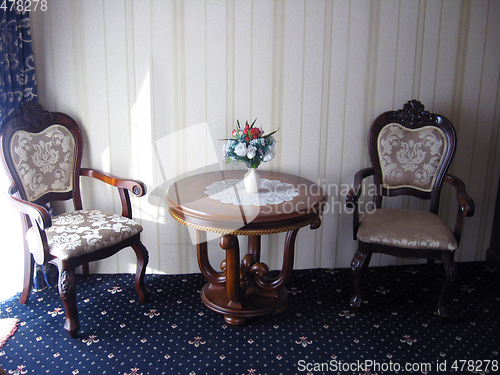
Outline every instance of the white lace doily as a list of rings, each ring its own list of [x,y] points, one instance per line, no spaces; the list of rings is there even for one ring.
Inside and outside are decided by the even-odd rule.
[[[248,205],[261,206],[279,204],[284,202],[293,200],[293,198],[299,195],[298,190],[292,184],[284,183],[278,180],[263,179],[261,179],[258,193],[248,193],[245,189],[244,184],[242,179],[230,179],[221,181],[217,181],[206,187],[205,193],[212,199],[220,201],[223,203],[231,203],[237,205]]]

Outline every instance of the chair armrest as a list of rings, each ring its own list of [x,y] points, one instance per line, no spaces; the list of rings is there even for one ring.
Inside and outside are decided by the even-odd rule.
[[[41,230],[44,230],[52,226],[51,218],[50,214],[46,208],[42,206],[22,199],[16,196],[18,189],[14,184],[6,192],[7,200],[12,207],[17,210],[27,215],[32,219],[36,221]]]
[[[132,208],[128,191],[132,191],[132,193],[138,197],[144,196],[146,193],[146,186],[142,181],[120,178],[98,170],[86,168],[80,168],[80,175],[95,178],[101,181],[118,188],[122,205],[122,216],[132,219]]]
[[[444,178],[444,181],[454,186],[458,203],[458,207],[457,212],[454,230],[454,235],[458,245],[460,242],[463,225],[463,218],[466,216],[473,216],[474,212],[474,203],[472,199],[466,192],[465,185],[462,180],[455,176],[446,174]]]
[[[459,210],[462,216],[466,216],[469,217],[473,216],[475,207],[474,202],[471,197],[467,194],[465,185],[463,181],[459,178],[453,175],[445,174],[444,181],[454,186],[458,203],[459,203]]]
[[[138,197],[144,196],[146,193],[146,185],[141,181],[122,178],[95,169],[85,168],[80,168],[80,175],[95,178],[110,185],[120,188],[128,190]]]
[[[45,207],[22,199],[16,196],[18,189],[14,184],[6,191],[7,200],[13,208],[30,217],[23,219],[24,245],[26,250],[31,253],[35,261],[39,264],[43,264],[48,260],[53,258],[49,253],[49,252],[45,230],[52,226],[52,222],[51,217],[48,211]]]
[[[362,193],[362,183],[364,179],[374,174],[374,170],[372,166],[358,171],[355,175],[354,180],[354,184],[348,193],[346,197],[346,205],[350,208],[355,208],[360,197]]]
[[[358,171],[355,175],[354,180],[354,184],[348,193],[346,197],[346,207],[352,209],[353,209],[353,239],[356,240],[357,238],[357,233],[359,226],[359,212],[358,201],[362,193],[362,184],[364,179],[374,174],[374,167],[369,167]]]

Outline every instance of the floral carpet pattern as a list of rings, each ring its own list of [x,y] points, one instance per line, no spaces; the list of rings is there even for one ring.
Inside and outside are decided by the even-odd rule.
[[[17,331],[0,350],[0,366],[9,374],[118,374],[122,375],[159,374],[357,374],[363,375],[408,373],[419,374],[446,374],[495,373],[500,359],[499,319],[500,299],[500,271],[484,262],[458,263],[459,277],[452,289],[449,308],[453,316],[447,325],[439,325],[435,309],[444,271],[440,264],[369,268],[367,273],[366,302],[355,316],[346,309],[353,288],[349,269],[329,269],[295,270],[288,285],[289,294],[288,309],[281,314],[254,318],[245,326],[229,327],[220,315],[204,307],[199,295],[205,281],[200,274],[176,275],[147,275],[146,283],[153,293],[148,303],[142,305],[137,299],[132,274],[92,275],[86,278],[78,277],[77,294],[81,325],[79,337],[72,340],[63,328],[64,311],[56,288],[49,288],[32,294],[29,305],[20,304],[17,296],[0,304],[2,316],[20,319]]]

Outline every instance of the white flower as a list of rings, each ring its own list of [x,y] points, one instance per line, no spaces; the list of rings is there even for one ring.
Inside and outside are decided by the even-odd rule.
[[[243,157],[247,155],[247,148],[245,144],[243,143],[238,143],[234,149],[234,151],[236,154],[237,155]]]
[[[246,155],[248,159],[252,159],[256,156],[257,148],[255,146],[251,145],[249,145],[249,147],[247,149],[247,153]]]
[[[267,151],[263,158],[263,162],[267,162],[274,158],[275,156],[274,148],[270,148],[268,152]]]
[[[225,155],[232,146],[234,142],[233,140],[227,140],[226,144],[223,145],[223,154]]]
[[[256,139],[251,139],[249,143],[251,143],[249,144],[255,146],[259,146],[261,145],[261,141],[263,140],[262,138],[258,138]]]

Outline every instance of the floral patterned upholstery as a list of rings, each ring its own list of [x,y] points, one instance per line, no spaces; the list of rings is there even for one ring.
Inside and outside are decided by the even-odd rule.
[[[432,191],[436,175],[435,173],[442,160],[442,156],[447,148],[447,144],[445,136],[439,128],[431,126],[427,126],[414,130],[406,128],[399,124],[393,123],[384,127],[379,134],[377,143],[382,173],[384,187],[391,188],[411,187],[428,192]]]
[[[22,130],[15,133],[11,140],[10,148],[11,155],[16,171],[19,175],[26,194],[29,201],[33,201],[45,194],[51,192],[69,192],[73,190],[73,171],[75,159],[75,139],[71,132],[65,127],[61,125],[53,125],[38,133],[33,133]]]
[[[97,210],[79,210],[55,216],[52,221],[52,226],[46,230],[47,239],[50,254],[63,260],[108,247],[121,242],[126,239],[142,231],[142,227],[132,220],[117,214],[108,213]],[[28,232],[27,237],[31,247],[37,246],[35,233],[33,226]]]
[[[46,112],[41,105],[31,101],[22,106],[18,114],[9,119],[0,131],[0,153],[9,172],[10,186],[7,193],[11,204],[22,213],[24,241],[24,286],[20,298],[22,305],[28,302],[33,285],[33,262],[45,266],[49,263],[57,266],[58,276],[57,286],[65,312],[64,328],[72,338],[77,337],[80,327],[76,289],[76,268],[82,266],[83,275],[89,275],[89,263],[110,257],[125,248],[131,247],[136,255],[137,263],[134,284],[140,302],[145,303],[151,294],[145,284],[145,276],[150,255],[140,238],[143,228],[132,220],[132,208],[129,191],[138,197],[146,195],[146,185],[141,181],[121,178],[93,168],[81,168],[83,148],[83,136],[77,123],[69,116],[61,112]],[[84,210],[80,188],[80,177],[88,177],[118,189],[123,214],[119,215],[96,210]],[[49,207],[53,201],[71,201],[75,210],[54,216]]]
[[[378,209],[373,212],[367,212],[363,214],[360,220],[360,225],[357,234],[357,239],[364,242],[406,248],[427,248],[439,250],[448,250],[452,251],[457,249],[457,242],[451,229],[436,214],[426,211],[402,209]],[[410,232],[407,228],[411,228]]]

